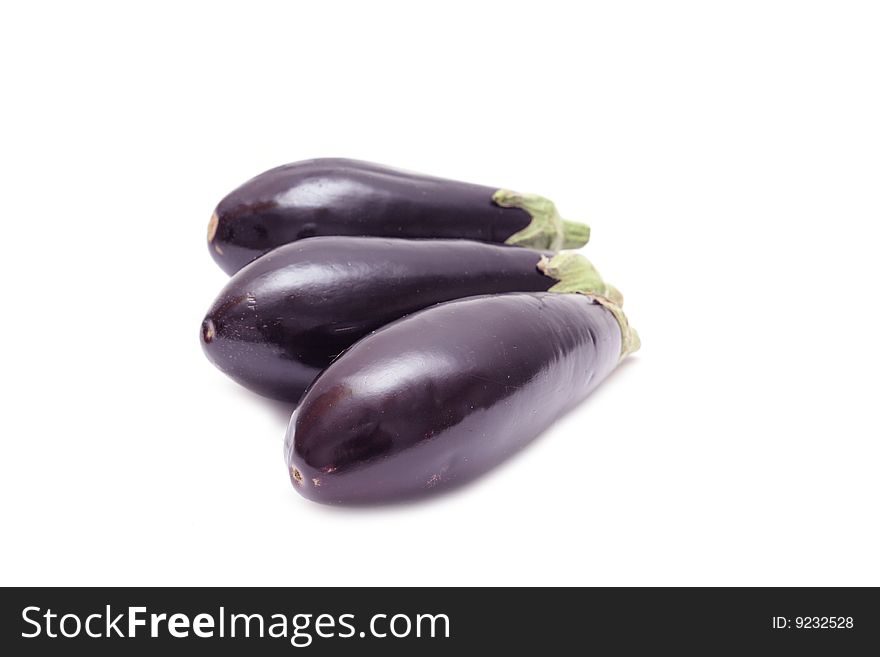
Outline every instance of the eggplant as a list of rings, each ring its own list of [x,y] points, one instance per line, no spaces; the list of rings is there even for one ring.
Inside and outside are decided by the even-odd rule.
[[[366,236],[412,238],[456,238],[553,250],[580,247],[589,240],[589,228],[584,224],[561,220],[552,202],[542,197],[428,176],[361,161],[335,158],[323,158],[292,163],[266,171],[240,186],[220,201],[209,222],[208,243],[211,255],[225,272],[232,274],[261,255],[280,245],[315,236]]]
[[[541,292],[478,296],[439,304],[394,322],[357,342],[315,379],[293,415],[286,435],[285,450],[291,481],[298,492],[311,500],[333,504],[376,504],[414,498],[470,481],[517,451],[596,387],[623,357],[640,346],[618,303],[623,299],[590,294]]]
[[[310,382],[341,352],[367,334],[396,319],[439,302],[476,295],[517,291],[545,291],[555,286],[594,284],[595,271],[584,257],[564,251],[553,259],[548,252],[461,240],[414,240],[348,237],[318,237],[282,246],[248,265],[232,277],[204,317],[200,340],[207,356],[219,369],[250,390],[281,401],[297,402]]]

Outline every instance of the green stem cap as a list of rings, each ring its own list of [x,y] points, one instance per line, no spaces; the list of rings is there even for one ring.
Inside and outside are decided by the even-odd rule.
[[[618,322],[621,333],[621,360],[641,347],[639,335],[631,326],[622,308],[623,302],[623,295],[618,289],[604,281],[599,273],[587,258],[573,251],[562,251],[551,257],[542,256],[536,266],[543,274],[558,281],[547,291],[557,293],[578,293],[589,297],[610,311]]]
[[[499,188],[493,195],[492,199],[498,206],[520,208],[528,213],[532,219],[526,227],[507,238],[506,244],[518,246],[556,251],[562,248],[578,248],[589,242],[590,228],[586,224],[564,220],[560,216],[553,202],[546,198],[535,194],[524,194]]]

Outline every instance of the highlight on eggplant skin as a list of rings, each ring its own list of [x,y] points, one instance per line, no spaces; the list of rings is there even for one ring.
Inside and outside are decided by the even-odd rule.
[[[281,401],[297,402],[308,385],[339,354],[366,334],[403,316],[439,302],[476,295],[517,291],[545,291],[563,281],[576,283],[590,263],[583,256],[547,253],[535,250],[461,240],[414,240],[348,237],[319,237],[279,247],[236,273],[215,300],[202,322],[201,343],[208,358],[222,371],[250,390]],[[574,257],[576,267],[558,270],[552,264]]]
[[[413,498],[467,482],[492,468],[532,440],[560,415],[580,401],[604,379],[627,352],[639,346],[620,310],[610,301],[581,294],[511,293],[456,300],[436,305],[394,322],[359,341],[315,380],[292,417],[285,442],[286,457],[292,483],[300,494],[315,501],[334,504],[374,504]]]
[[[275,247],[305,238],[332,235],[463,239],[555,250],[582,246],[590,239],[587,225],[562,220],[549,200],[542,197],[424,175],[362,161],[338,158],[322,158],[288,164],[267,171],[246,182],[221,200],[208,224],[208,244],[211,255],[223,270],[231,274]]]

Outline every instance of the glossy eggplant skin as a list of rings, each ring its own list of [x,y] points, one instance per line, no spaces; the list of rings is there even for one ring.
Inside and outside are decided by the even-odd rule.
[[[557,282],[536,268],[544,253],[529,249],[459,240],[413,240],[347,237],[320,237],[284,245],[255,261],[234,275],[212,305],[202,324],[201,339],[205,353],[215,365],[239,383],[260,394],[287,402],[297,402],[308,385],[339,353],[370,332],[405,315],[440,302],[475,295],[516,291],[545,291]]]
[[[325,503],[370,504],[402,500],[465,482],[490,469],[537,436],[561,414],[582,399],[613,370],[621,354],[621,327],[608,309],[582,294],[514,293],[457,300],[433,306],[389,325],[358,342],[318,377],[292,417],[284,447],[293,485],[306,498]]]
[[[308,237],[334,235],[415,238],[448,238],[500,243],[530,224],[531,216],[524,209],[498,206],[492,199],[495,188],[437,178],[361,161],[337,158],[323,158],[292,163],[269,170],[248,181],[220,201],[209,226],[208,240],[211,254],[221,268],[231,274],[261,255],[278,246]]]

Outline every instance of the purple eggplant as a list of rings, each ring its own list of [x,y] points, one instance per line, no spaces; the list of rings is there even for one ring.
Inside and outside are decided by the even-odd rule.
[[[357,342],[317,378],[292,416],[284,446],[292,484],[306,498],[329,504],[373,504],[412,498],[474,479],[525,445],[568,409],[581,400],[612,371],[621,358],[638,348],[638,340],[614,296],[551,292],[490,295],[452,301],[433,306],[392,323]]]
[[[220,201],[209,223],[208,242],[211,255],[223,270],[231,274],[261,255],[280,245],[315,236],[358,236],[465,239],[553,250],[580,247],[590,239],[587,225],[562,220],[551,201],[542,197],[428,176],[356,160],[327,158],[302,161],[271,169],[243,184]]]
[[[336,356],[365,335],[405,315],[443,301],[484,294],[517,291],[543,291],[575,283],[594,272],[586,259],[566,252],[552,259],[547,252],[461,240],[413,240],[347,237],[319,237],[282,246],[261,257],[234,275],[212,305],[202,323],[201,340],[205,353],[216,366],[239,383],[261,395],[296,403],[307,386]]]

